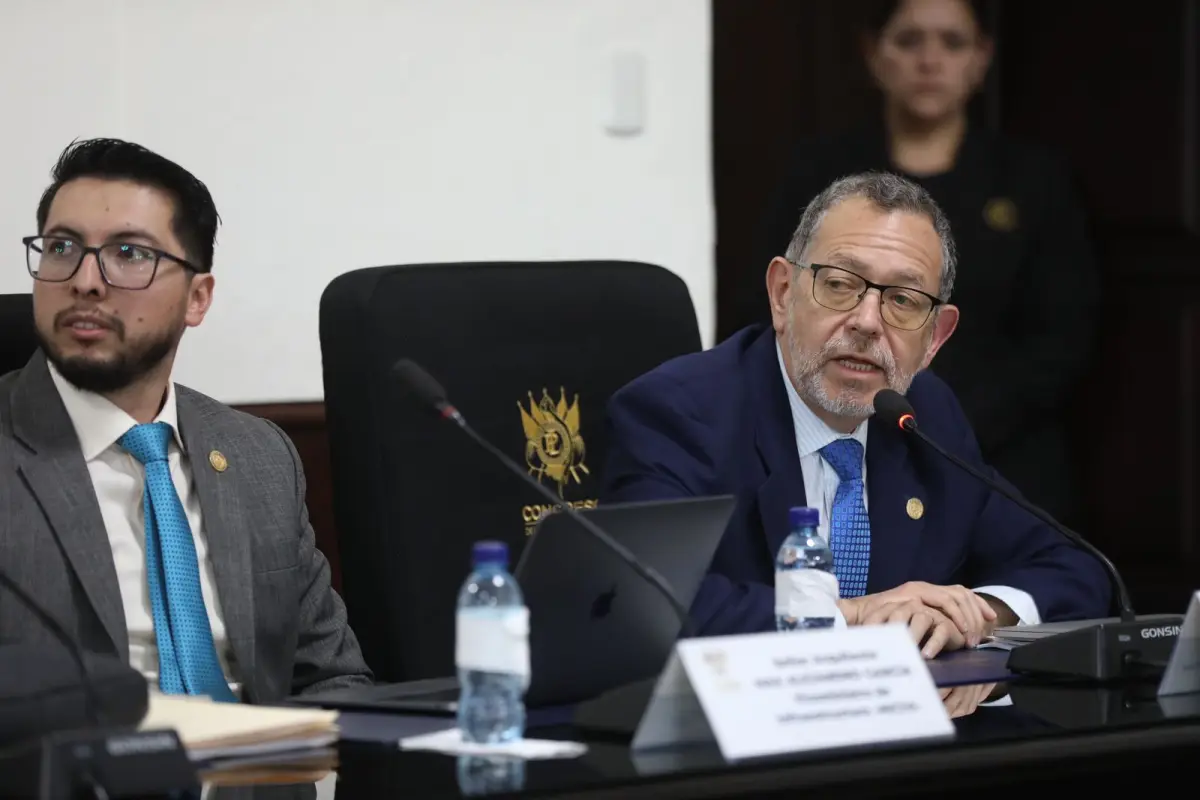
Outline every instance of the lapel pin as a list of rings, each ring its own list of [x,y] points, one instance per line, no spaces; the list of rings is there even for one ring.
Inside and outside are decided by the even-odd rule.
[[[209,462],[213,469],[218,472],[224,472],[228,467],[228,462],[225,456],[218,450],[212,450],[209,455]],[[910,502],[910,510],[911,508],[911,500]]]
[[[908,500],[906,506],[906,510],[909,517],[914,520],[918,520],[923,516],[924,508],[922,501],[918,498],[914,497]]]

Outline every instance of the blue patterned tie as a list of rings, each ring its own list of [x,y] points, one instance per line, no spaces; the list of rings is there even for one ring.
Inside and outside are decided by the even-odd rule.
[[[841,438],[820,449],[821,456],[832,466],[839,479],[832,511],[830,545],[834,559],[834,567],[843,597],[857,597],[866,594],[870,552],[870,526],[864,500],[863,461],[863,446],[855,438]]]
[[[219,664],[201,588],[198,561],[192,532],[170,474],[167,451],[172,428],[165,423],[138,424],[121,437],[119,445],[145,466],[146,474],[144,500],[146,568],[154,627],[158,650],[160,688],[166,694],[207,695],[217,701],[236,702]]]

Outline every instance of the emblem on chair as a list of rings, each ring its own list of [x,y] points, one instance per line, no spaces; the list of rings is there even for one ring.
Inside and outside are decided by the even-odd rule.
[[[582,483],[581,475],[591,474],[585,464],[585,444],[580,432],[580,414],[578,394],[568,407],[565,390],[560,387],[560,398],[556,404],[544,387],[541,399],[535,402],[532,392],[528,393],[529,403],[528,411],[518,402],[526,440],[525,457],[530,473],[541,481],[544,475],[556,482],[559,496],[563,497],[564,488],[572,479],[577,483]]]

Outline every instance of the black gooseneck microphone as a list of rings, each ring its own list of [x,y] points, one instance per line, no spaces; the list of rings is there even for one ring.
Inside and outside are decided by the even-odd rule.
[[[691,638],[695,632],[688,611],[678,599],[662,575],[639,559],[584,515],[579,513],[538,481],[533,480],[521,466],[471,427],[462,415],[448,400],[444,388],[418,364],[409,359],[401,359],[394,364],[393,371],[403,384],[421,402],[437,412],[439,416],[454,423],[478,445],[548,500],[553,506],[561,506],[562,510],[623,561],[636,573],[662,594],[679,618],[682,638]]]
[[[1050,514],[1026,501],[1020,495],[988,476],[972,465],[944,449],[918,428],[913,407],[901,394],[889,389],[883,389],[876,393],[873,404],[876,414],[884,421],[897,425],[900,429],[917,437],[942,456],[957,466],[1058,532],[1078,547],[1086,551],[1099,561],[1108,575],[1116,593],[1121,621],[1132,622],[1136,618],[1126,586],[1115,565],[1097,548],[1077,533],[1058,522]]]
[[[1139,617],[1135,614],[1127,588],[1117,568],[1098,548],[1008,487],[944,448],[919,429],[914,409],[905,397],[888,388],[876,392],[873,403],[876,416],[919,439],[941,456],[1056,531],[1078,548],[1092,555],[1102,566],[1114,587],[1120,616],[1118,620],[1087,620],[1069,624],[1070,629],[1026,643],[1010,651],[1008,668],[1015,672],[1048,674],[1104,680],[1121,677],[1139,677],[1162,670],[1169,658],[1182,622],[1182,615],[1150,615]]]
[[[6,775],[6,789],[22,796],[43,798],[76,796],[81,792],[112,798],[144,796],[150,793],[197,788],[200,781],[175,731],[136,731],[147,710],[148,691],[144,677],[120,659],[92,654],[90,670],[81,647],[57,620],[1,569],[0,584],[37,618],[70,655],[70,678],[64,676],[61,653],[38,643],[16,642],[0,645],[0,672],[4,673],[4,693],[0,708],[0,771]],[[64,685],[76,681],[83,694],[82,708]]]
[[[0,570],[0,584],[14,595],[26,609],[36,616],[39,620],[63,646],[68,652],[77,672],[84,699],[83,714],[88,724],[98,727],[104,722],[95,687],[92,682],[80,647],[55,618],[38,603],[19,585],[4,572]]]

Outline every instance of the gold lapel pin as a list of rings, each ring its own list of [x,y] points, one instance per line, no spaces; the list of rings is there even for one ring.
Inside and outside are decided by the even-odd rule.
[[[218,472],[224,472],[228,467],[228,462],[225,456],[218,450],[212,450],[209,455],[209,462],[213,469]]]
[[[922,502],[919,498],[913,497],[908,500],[906,506],[906,510],[909,517],[914,520],[920,519],[923,515],[924,511],[924,507]]]

